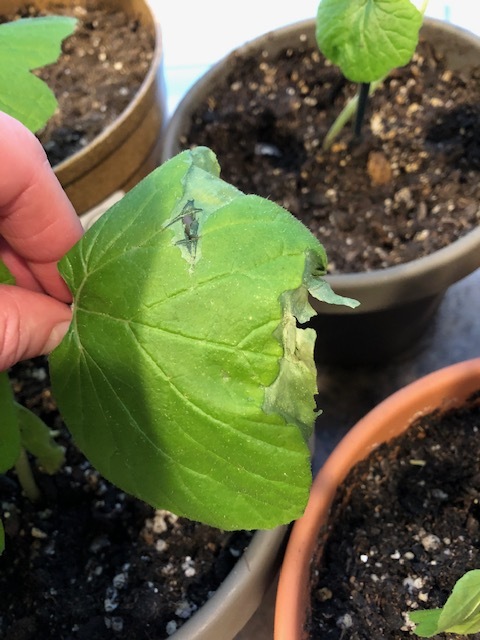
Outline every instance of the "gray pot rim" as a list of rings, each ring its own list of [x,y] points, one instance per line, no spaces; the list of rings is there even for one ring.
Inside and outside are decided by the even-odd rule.
[[[170,637],[175,640],[232,640],[242,629],[259,606],[268,587],[272,582],[280,566],[289,526],[284,525],[271,530],[255,531],[251,542],[230,573],[213,595],[183,626]]]
[[[431,254],[400,265],[359,273],[346,273],[324,276],[338,294],[359,298],[361,305],[353,313],[364,313],[441,294],[451,285],[480,267],[480,227],[477,227],[449,245]],[[166,127],[162,155],[162,161],[166,160],[179,151],[178,141],[183,122],[189,117],[197,104],[209,92],[209,87],[233,65],[237,55],[247,55],[262,47],[289,39],[308,38],[314,34],[315,19],[307,19],[268,32],[235,49],[212,67],[192,86],[179,104]],[[440,31],[443,38],[450,36],[464,41],[464,45],[478,49],[480,60],[480,38],[464,29],[434,18],[425,18],[422,31],[427,33],[433,30]],[[351,309],[321,303],[315,306],[317,311],[328,314],[351,313]]]

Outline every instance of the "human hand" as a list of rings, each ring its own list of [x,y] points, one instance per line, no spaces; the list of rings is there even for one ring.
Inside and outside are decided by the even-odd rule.
[[[0,285],[0,371],[8,368],[20,360],[47,353],[57,346],[65,334],[71,321],[70,294],[57,269],[57,262],[75,243],[82,235],[82,229],[79,219],[50,166],[40,143],[22,124],[0,111],[0,258],[16,278],[16,286]]]

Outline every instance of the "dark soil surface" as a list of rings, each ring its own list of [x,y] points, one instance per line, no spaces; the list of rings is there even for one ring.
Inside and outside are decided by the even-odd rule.
[[[407,611],[443,606],[455,583],[466,571],[480,568],[480,409],[478,399],[462,409],[452,410],[442,416],[434,414],[420,418],[404,435],[380,447],[352,470],[336,496],[322,561],[318,555],[312,566],[312,618],[309,626],[311,639],[334,640],[399,640],[414,636]],[[437,638],[461,638],[453,634],[440,634]],[[480,632],[468,637],[479,640]]]
[[[192,119],[191,129],[181,140],[181,146],[208,145],[218,154],[223,178],[245,191],[270,198],[288,209],[305,223],[325,246],[330,260],[329,272],[351,272],[375,269],[406,262],[447,245],[477,225],[480,217],[480,147],[478,133],[480,122],[480,71],[456,73],[447,69],[443,59],[425,43],[421,43],[411,65],[393,72],[371,99],[361,141],[352,141],[352,126],[348,125],[329,151],[322,151],[322,140],[347,99],[355,93],[357,87],[345,81],[336,67],[332,67],[315,48],[308,47],[299,39],[295,46],[274,58],[265,52],[259,57],[235,58],[235,67],[223,84],[212,90],[205,103],[199,106]]]
[[[184,623],[215,591],[232,568],[251,538],[251,532],[225,532],[176,517],[168,512],[158,511],[116,489],[102,478],[73,445],[60,420],[48,384],[48,372],[43,358],[18,365],[11,372],[18,399],[40,414],[51,428],[60,431],[59,441],[67,450],[67,463],[58,474],[50,477],[34,466],[37,482],[43,493],[42,503],[34,506],[21,493],[14,473],[0,477],[1,516],[6,529],[6,550],[0,558],[0,637],[4,640],[144,640],[166,638]]]
[[[56,63],[36,71],[36,75],[42,78],[54,93],[59,103],[57,111],[38,136],[43,145],[51,164],[55,165],[85,147],[120,115],[133,99],[151,66],[155,43],[153,34],[136,19],[128,16],[122,10],[114,11],[102,8],[101,3],[95,2],[89,8],[53,3],[48,14],[71,15],[78,20],[76,31],[63,42],[63,54]],[[34,17],[41,14],[31,5],[25,5],[16,17]],[[0,22],[13,19],[13,16],[0,16]]]

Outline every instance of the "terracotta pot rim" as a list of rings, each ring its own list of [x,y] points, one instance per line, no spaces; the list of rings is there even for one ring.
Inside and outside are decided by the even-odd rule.
[[[119,114],[117,118],[104,129],[89,143],[85,147],[53,166],[53,170],[58,173],[68,171],[73,164],[81,163],[98,148],[103,146],[112,135],[112,132],[121,127],[134,115],[139,105],[144,101],[152,86],[155,80],[156,75],[163,59],[163,46],[161,28],[153,13],[150,4],[147,0],[139,0],[144,6],[150,17],[151,24],[155,41],[153,55],[148,71],[134,97],[124,110]]]
[[[275,611],[275,640],[301,640],[305,611],[305,604],[308,600],[308,583],[310,559],[316,545],[316,540],[320,530],[327,520],[329,509],[337,488],[354,464],[363,458],[378,445],[405,430],[413,420],[437,408],[444,409],[457,405],[469,395],[480,388],[480,357],[448,366],[433,372],[411,383],[394,393],[365,415],[344,437],[335,448],[314,480],[308,504],[303,516],[294,524],[287,547],[281,571]]]

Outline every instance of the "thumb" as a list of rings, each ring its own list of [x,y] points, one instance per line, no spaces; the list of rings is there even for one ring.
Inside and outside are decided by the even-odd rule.
[[[48,353],[58,345],[66,333],[71,320],[71,310],[69,306],[47,295],[15,286],[7,285],[0,285],[0,371],[7,369],[18,361]]]

